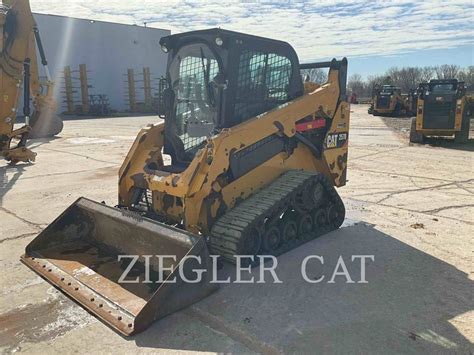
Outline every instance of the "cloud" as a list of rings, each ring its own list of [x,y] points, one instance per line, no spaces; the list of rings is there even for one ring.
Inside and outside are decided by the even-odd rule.
[[[168,28],[174,33],[213,27],[218,27],[287,41],[296,49],[301,61],[321,60],[333,57],[352,56],[393,55],[403,53],[408,53],[422,49],[449,48],[474,44],[474,31],[472,19],[474,14],[474,6],[472,0],[429,1],[383,0],[374,1],[360,0],[351,1],[345,0],[338,1],[318,0],[296,1],[288,0],[272,1],[262,0],[222,1],[134,0],[110,0],[106,1],[88,0],[30,0],[34,12],[132,24],[142,24],[146,21],[150,27]]]

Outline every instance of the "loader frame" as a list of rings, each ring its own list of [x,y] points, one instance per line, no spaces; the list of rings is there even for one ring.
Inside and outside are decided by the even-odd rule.
[[[169,51],[167,87],[163,92],[164,122],[146,127],[139,132],[119,171],[119,205],[113,208],[81,197],[26,247],[22,261],[35,271],[122,334],[131,335],[144,329],[153,321],[203,298],[216,289],[216,284],[210,281],[211,253],[235,263],[235,256],[278,255],[341,226],[345,217],[345,207],[334,187],[346,184],[350,110],[346,98],[347,59],[300,65],[293,49],[287,43],[218,29],[210,29],[165,37],[159,42]],[[176,284],[158,282],[123,284],[120,256],[135,256],[140,262],[134,275],[146,276],[147,255],[175,256],[166,267],[158,262],[152,265],[153,273],[169,270],[169,277],[177,276]],[[321,85],[302,81],[299,69],[329,68],[328,81]],[[197,263],[207,274],[196,283],[187,283],[188,276],[196,272]],[[183,266],[188,255],[194,262]],[[240,53],[241,59],[237,62],[232,53]],[[194,144],[186,149],[183,141]],[[182,267],[185,277],[176,273]],[[242,114],[242,101],[247,111]]]
[[[214,222],[228,210],[274,180],[285,171],[293,169],[303,169],[309,171],[318,171],[326,175],[335,186],[343,186],[346,180],[350,107],[346,100],[347,59],[322,63],[313,63],[312,67],[329,67],[328,79],[326,83],[283,104],[234,126],[221,129],[217,134],[208,137],[189,164],[181,171],[176,172],[169,166],[165,166],[162,151],[166,146],[168,112],[164,123],[150,126],[140,131],[119,172],[119,206],[140,211],[140,201],[146,200],[145,212],[164,223],[177,224],[194,233],[208,233]],[[313,144],[309,138],[310,132],[297,131],[297,124],[308,121],[318,123],[323,122],[324,126],[312,131],[320,135],[318,140],[322,144]],[[293,65],[300,69],[305,69],[311,65],[301,65],[293,60]],[[170,47],[170,41],[165,38],[160,42]],[[255,162],[252,166],[245,166],[245,161]],[[223,35],[231,36],[231,31],[225,31]],[[220,32],[210,32],[215,35]]]

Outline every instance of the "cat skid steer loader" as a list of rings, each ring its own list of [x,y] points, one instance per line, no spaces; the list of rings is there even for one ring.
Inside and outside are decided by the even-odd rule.
[[[13,163],[34,161],[36,154],[26,147],[28,138],[41,138],[54,136],[63,130],[63,121],[55,114],[57,106],[53,96],[53,83],[50,76],[45,55],[37,26],[32,15],[28,0],[3,0],[0,4],[0,156]],[[23,111],[25,118],[25,126],[15,129],[14,125],[18,109],[19,100],[23,87]],[[39,78],[36,47],[40,53],[41,61],[47,77],[45,82],[41,83]],[[32,98],[34,111],[30,113],[30,98]]]
[[[413,99],[413,95],[403,95],[400,88],[392,85],[383,85],[383,88],[374,88],[372,103],[367,113],[379,116],[391,116],[393,117],[410,116],[415,112],[411,110]]]
[[[201,299],[216,289],[216,284],[210,283],[211,254],[235,264],[235,255],[278,255],[342,225],[346,210],[335,188],[346,184],[350,108],[346,100],[347,59],[321,63],[300,64],[293,48],[285,42],[218,29],[208,29],[163,37],[160,42],[163,50],[168,53],[167,86],[162,95],[163,122],[141,129],[119,171],[118,182],[118,205],[114,208],[81,197],[28,245],[21,261],[125,336],[142,331],[153,321]],[[300,69],[329,68],[328,81],[322,85],[302,81]],[[123,262],[123,255],[137,256],[138,260],[129,274],[137,283],[123,282],[121,274],[131,265]],[[196,268],[205,271],[199,283],[187,283]],[[172,255],[162,263],[149,255]],[[166,268],[165,277],[157,277]]]
[[[469,138],[470,122],[472,107],[473,96],[467,94],[464,82],[461,82],[456,79],[444,79],[440,80],[432,80],[428,83],[421,83],[418,88],[417,115],[412,120],[410,135],[410,142],[415,143],[423,143],[426,137],[454,136],[454,142],[463,144],[467,143]]]

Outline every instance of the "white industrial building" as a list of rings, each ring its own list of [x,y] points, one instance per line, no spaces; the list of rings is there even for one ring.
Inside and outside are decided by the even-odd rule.
[[[143,67],[149,67],[153,79],[164,75],[166,68],[166,54],[162,52],[159,43],[160,37],[171,35],[169,30],[129,25],[43,14],[34,14],[39,29],[49,65],[50,72],[57,85],[56,98],[61,107],[57,111],[64,111],[64,93],[63,72],[65,66],[70,66],[72,70],[78,70],[80,64],[86,64],[88,72],[89,94],[104,94],[108,96],[111,108],[118,111],[125,111],[129,109],[127,97],[128,93],[125,74],[128,68],[133,68],[138,76],[142,73]],[[73,71],[73,76],[79,77],[79,73]],[[143,85],[137,84],[137,92]]]

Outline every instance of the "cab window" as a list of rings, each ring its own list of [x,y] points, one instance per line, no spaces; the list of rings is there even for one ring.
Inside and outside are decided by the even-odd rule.
[[[236,121],[244,121],[250,118],[267,111],[289,100],[288,93],[292,70],[291,62],[287,57],[272,53],[245,50],[240,53],[237,84],[235,114]]]

